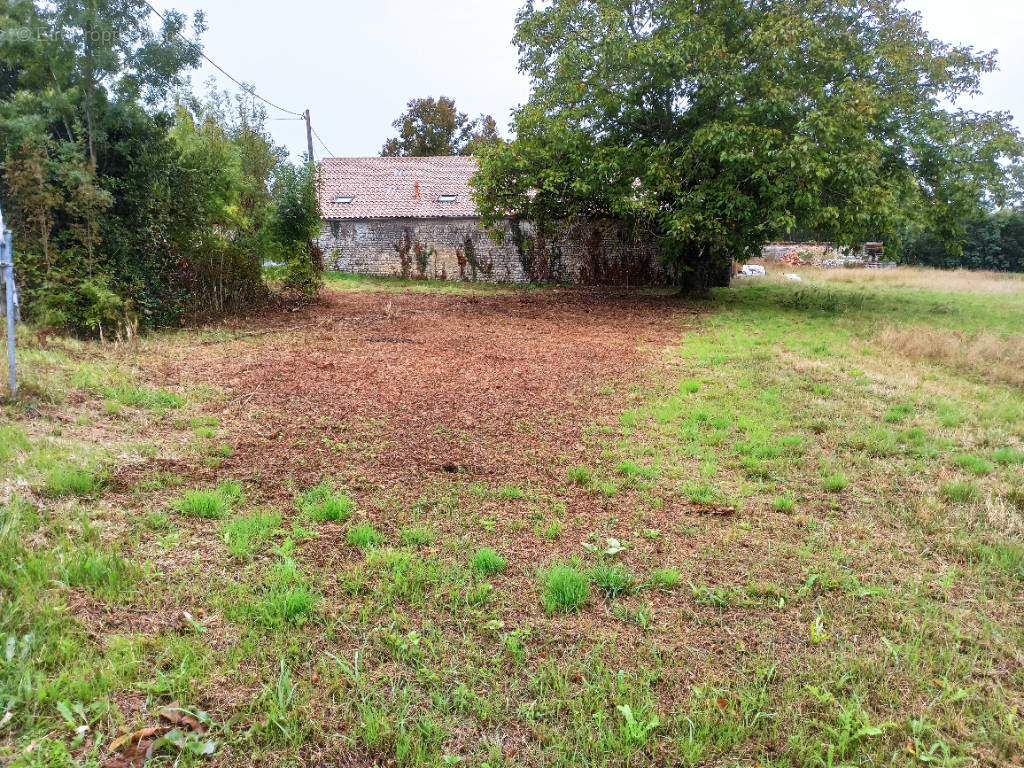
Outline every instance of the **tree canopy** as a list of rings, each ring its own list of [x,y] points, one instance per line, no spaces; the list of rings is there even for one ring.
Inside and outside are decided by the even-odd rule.
[[[1007,113],[974,113],[956,107],[958,99],[978,92],[981,75],[995,67],[995,55],[934,40],[922,28],[920,16],[902,9],[900,0],[555,0],[540,7],[529,1],[518,15],[516,35],[521,70],[532,78],[531,99],[514,113],[515,141],[486,151],[477,180],[478,201],[486,221],[495,225],[509,217],[529,218],[541,223],[607,216],[630,221],[656,239],[684,289],[700,290],[728,279],[728,263],[797,227],[828,232],[844,246],[878,238],[893,244],[909,229],[922,226],[955,243],[969,220],[985,209],[1020,198],[1022,142]]]
[[[0,201],[16,234],[19,278],[27,317],[37,322],[99,334],[138,324],[166,324],[205,314],[240,309],[267,296],[261,267],[264,259],[289,258],[299,266],[288,273],[292,286],[304,292],[316,283],[308,272],[309,258],[270,232],[275,212],[293,209],[296,195],[307,201],[316,181],[307,173],[288,172],[285,152],[274,144],[265,127],[266,113],[247,93],[235,99],[214,92],[205,100],[191,95],[188,75],[200,62],[201,48],[194,40],[206,28],[201,12],[190,19],[171,10],[156,18],[143,0],[107,0],[103,2],[11,0],[0,13],[0,145]]]
[[[467,114],[457,110],[454,100],[442,95],[437,101],[432,97],[413,99],[408,102],[407,111],[392,123],[399,136],[387,140],[382,149],[381,156],[418,156],[469,155],[476,154],[485,148],[501,142],[496,122],[490,115],[481,115],[476,119],[470,119]]]

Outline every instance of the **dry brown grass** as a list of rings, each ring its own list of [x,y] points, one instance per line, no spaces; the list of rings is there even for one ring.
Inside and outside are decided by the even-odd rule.
[[[1024,387],[1024,337],[1018,335],[1002,336],[986,332],[970,333],[959,331],[948,331],[918,326],[887,326],[877,336],[878,343],[910,360],[934,363],[976,375],[987,381]]]
[[[870,270],[862,269],[794,270],[806,278],[808,272],[813,272],[815,281],[828,282],[855,283],[867,287],[910,288],[946,293],[996,294],[1015,294],[1024,293],[1024,275],[982,271],[954,270],[943,270],[920,267],[899,267],[892,269]]]

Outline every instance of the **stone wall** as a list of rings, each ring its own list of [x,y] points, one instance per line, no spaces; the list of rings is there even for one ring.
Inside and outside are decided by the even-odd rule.
[[[659,263],[657,250],[648,241],[615,222],[600,221],[564,228],[553,238],[542,238],[530,224],[506,224],[504,238],[500,245],[481,228],[479,219],[386,219],[325,221],[318,243],[324,254],[325,269],[369,275],[511,283],[558,282],[586,284],[649,285],[668,283],[670,278]]]

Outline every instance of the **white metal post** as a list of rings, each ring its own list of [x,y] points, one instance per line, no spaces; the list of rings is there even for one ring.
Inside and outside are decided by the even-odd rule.
[[[7,325],[7,340],[10,394],[12,398],[16,396],[17,388],[15,348],[15,315],[16,315],[12,233],[5,229],[2,215],[0,211],[0,270],[2,270],[5,289]]]

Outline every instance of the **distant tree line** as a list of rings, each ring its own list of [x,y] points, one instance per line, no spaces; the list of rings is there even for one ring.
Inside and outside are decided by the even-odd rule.
[[[143,0],[106,0],[102,2],[10,0],[0,14],[0,104],[0,204],[15,232],[17,267],[25,314],[32,321],[82,333],[110,335],[127,327],[176,324],[214,314],[243,310],[269,298],[262,267],[267,259],[283,263],[285,288],[305,297],[318,289],[320,262],[311,243],[319,225],[315,168],[289,164],[285,151],[274,143],[265,127],[266,113],[248,94],[234,98],[214,93],[202,100],[191,93],[186,74],[200,63],[201,49],[194,41],[206,28],[201,12],[190,20],[173,10],[156,20]]]
[[[900,252],[901,263],[949,269],[956,268],[1013,272],[1024,272],[1024,210],[1015,209],[994,213],[984,217],[966,221],[962,225],[963,231],[962,250],[949,249],[949,239],[934,231],[927,231],[908,237]]]

